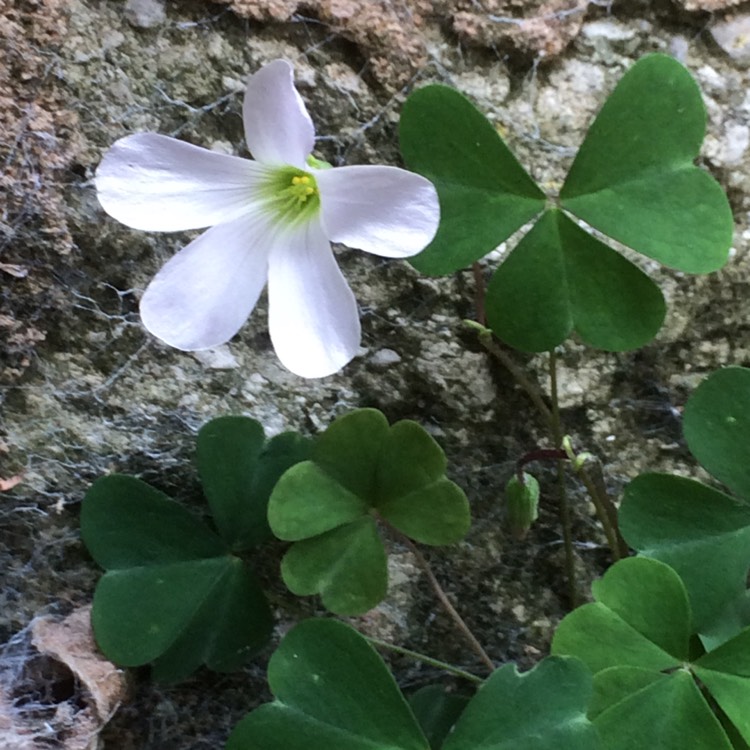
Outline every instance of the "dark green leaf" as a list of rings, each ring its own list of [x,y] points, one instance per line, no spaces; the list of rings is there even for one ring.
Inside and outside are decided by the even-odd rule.
[[[574,328],[586,344],[613,352],[638,348],[652,339],[659,330],[665,316],[665,304],[659,289],[643,272],[615,251],[582,230],[559,210],[548,210],[520,242],[494,274],[487,288],[486,307],[489,325],[500,338],[516,348],[527,351],[546,351],[558,346]]]
[[[655,560],[637,557],[622,560],[611,567],[602,579],[596,582],[593,589],[596,602],[579,607],[564,618],[558,627],[553,639],[552,652],[558,654],[577,656],[595,673],[610,667],[629,666],[658,671],[680,666],[688,657],[690,613],[686,591],[679,577],[671,568]]]
[[[161,682],[175,682],[185,678],[202,664],[217,672],[230,672],[238,669],[268,642],[272,631],[273,619],[264,594],[253,572],[248,565],[236,558],[232,558],[232,564],[180,636],[163,655],[157,658],[152,669],[153,678]]]
[[[250,570],[236,557],[229,555],[225,543],[184,508],[140,480],[115,474],[96,481],[84,499],[81,516],[82,536],[93,557],[109,571],[101,578],[94,596],[92,621],[97,642],[106,656],[122,666],[136,666],[156,660],[155,677],[170,681],[184,677],[202,663],[222,671],[236,668],[267,641],[272,625],[267,603]]]
[[[429,742],[431,750],[439,750],[448,734],[469,702],[468,696],[448,692],[442,687],[438,685],[428,685],[416,691],[409,698],[409,704],[421,728]]]
[[[750,507],[696,481],[676,476],[657,474],[643,474],[627,485],[619,516],[620,529],[626,541],[642,555],[663,561],[676,570],[687,588],[693,612],[694,627],[699,632],[706,632],[722,611],[745,592],[748,567],[750,563]]]
[[[703,381],[690,397],[685,408],[684,419],[684,434],[691,452],[706,469],[745,500],[750,500],[750,370],[740,367],[729,367],[713,373]]]
[[[605,234],[642,253],[672,267],[692,273],[703,273],[719,269],[727,260],[733,232],[733,219],[727,199],[719,185],[711,176],[693,165],[704,137],[706,115],[700,91],[688,71],[674,59],[665,55],[650,55],[637,62],[622,78],[593,123],[573,164],[561,193],[562,206]]]
[[[399,128],[401,150],[407,166],[432,180],[438,192],[441,208],[441,221],[437,236],[426,250],[411,261],[418,270],[434,275],[449,274],[472,263],[491,251],[542,210],[546,197],[524,170],[485,117],[460,93],[446,86],[432,85],[415,91],[403,106]]]
[[[694,664],[693,671],[706,687],[746,742],[750,742],[750,665],[750,628],[747,628],[732,639],[716,649],[704,655]]]
[[[156,660],[154,677],[163,681],[174,681],[184,678],[202,664],[218,671],[230,671],[238,668],[269,639],[272,622],[265,598],[251,572],[239,559],[226,555],[221,557],[109,572],[103,576],[95,592],[92,621],[98,645],[111,660],[123,666],[137,666]]]
[[[269,662],[268,679],[276,700],[248,714],[235,728],[225,750],[373,750],[380,748],[391,750],[429,750],[429,746],[406,702],[383,662],[362,636],[345,624],[329,620],[309,620],[299,624],[288,633]]]
[[[228,416],[215,419],[204,425],[198,432],[196,461],[204,492],[212,511],[214,521],[220,534],[233,549],[251,548],[270,535],[266,518],[267,499],[254,498],[252,491],[259,455],[265,443],[263,427],[256,421],[242,416]]]
[[[634,750],[643,748],[665,750],[731,750],[727,736],[688,672],[679,669],[676,673],[645,686],[598,715],[594,723],[602,738],[602,746],[608,750]]]
[[[514,664],[508,664],[495,671],[481,687],[462,714],[452,733],[446,739],[442,750],[597,750],[599,746],[596,732],[586,717],[586,710],[592,690],[590,673],[578,660],[549,657],[524,674],[519,674]]]
[[[81,534],[87,549],[98,564],[108,570],[183,561],[188,554],[193,559],[213,557],[228,552],[226,545],[198,519],[183,507],[149,485],[133,477],[114,474],[97,479],[85,495],[81,512]]]
[[[267,519],[268,498],[278,478],[291,466],[307,457],[309,443],[295,433],[286,433],[266,442],[262,426],[257,421],[241,416],[228,416],[212,420],[200,429],[197,440],[197,464],[202,484],[220,534],[235,551],[247,550],[271,537]]]

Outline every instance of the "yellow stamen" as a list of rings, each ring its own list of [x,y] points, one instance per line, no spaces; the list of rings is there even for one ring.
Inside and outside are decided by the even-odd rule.
[[[272,174],[266,188],[269,204],[273,205],[279,217],[288,222],[294,222],[306,219],[314,215],[320,209],[320,197],[315,176],[293,167],[283,167]]]
[[[310,184],[312,181],[309,175],[294,175],[291,180],[291,186],[290,191],[295,200],[300,204],[304,204],[309,198],[317,193],[317,188]]]

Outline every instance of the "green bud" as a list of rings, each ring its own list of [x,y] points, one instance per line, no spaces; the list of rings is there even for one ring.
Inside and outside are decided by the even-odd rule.
[[[507,522],[511,532],[519,540],[524,538],[533,523],[538,517],[538,504],[540,492],[539,483],[531,474],[523,473],[523,482],[520,481],[518,476],[514,474],[508,482],[505,489],[506,513]]]

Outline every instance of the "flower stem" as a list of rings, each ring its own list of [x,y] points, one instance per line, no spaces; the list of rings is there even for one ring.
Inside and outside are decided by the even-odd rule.
[[[565,566],[568,585],[568,591],[570,607],[574,609],[577,605],[577,592],[574,551],[573,546],[569,503],[567,497],[565,485],[565,474],[564,459],[558,459],[557,464],[557,476],[559,496],[559,512],[565,552]],[[551,431],[554,445],[562,450],[563,437],[559,411],[559,400],[557,370],[557,356],[554,350],[550,350],[549,355],[550,387],[552,407]]]
[[[481,684],[485,681],[478,676],[442,661],[435,659],[424,654],[377,639],[367,636],[363,636],[374,646],[389,650],[399,654],[407,656],[430,665],[477,684]]]
[[[629,550],[619,531],[616,508],[602,483],[597,483],[582,463],[576,461],[577,456],[573,453],[570,457],[576,472],[591,498],[605,533],[615,561],[627,557]],[[510,373],[518,385],[526,392],[554,436],[554,417],[544,400],[540,388],[532,382],[516,363],[496,342],[491,331],[484,326],[469,320],[463,322],[476,330],[480,342]],[[558,406],[557,431],[562,432]]]
[[[629,548],[620,533],[617,518],[617,510],[608,494],[601,478],[597,481],[589,472],[585,465],[585,457],[591,458],[590,454],[576,455],[571,446],[567,436],[563,441],[563,445],[575,472],[585,486],[594,505],[605,534],[615,562],[629,555]]]
[[[481,266],[478,262],[474,262],[472,268],[475,285],[475,310],[478,323],[482,326],[486,326],[485,295],[485,281]]]
[[[414,556],[418,564],[427,578],[437,598],[456,626],[462,633],[482,662],[493,673],[495,665],[453,605],[435,576],[427,560],[413,541],[393,526],[385,522],[394,534],[407,546]]]
[[[463,322],[476,330],[480,344],[502,364],[511,374],[516,382],[527,394],[549,426],[552,421],[552,414],[546,404],[538,386],[531,381],[522,370],[494,339],[491,330],[473,321],[466,320]]]

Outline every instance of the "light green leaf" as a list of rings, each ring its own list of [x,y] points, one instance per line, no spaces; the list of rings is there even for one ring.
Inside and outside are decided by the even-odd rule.
[[[293,467],[284,474],[274,489],[268,511],[268,519],[275,535],[282,540],[297,541],[322,534],[359,518],[368,512],[369,508],[367,501],[349,490],[312,461],[305,461]]]
[[[369,516],[364,516],[347,524],[310,539],[298,542],[289,549],[283,559],[281,571],[284,582],[293,593],[300,595],[320,594],[325,607],[336,614],[345,615],[361,614],[372,608],[385,597],[387,586],[387,560],[384,548],[376,529],[374,520]]]
[[[340,614],[359,614],[375,606],[387,591],[386,554],[377,532],[374,519],[379,516],[410,537],[428,544],[445,544],[457,541],[468,531],[470,518],[468,502],[464,493],[445,476],[446,459],[438,444],[417,423],[405,420],[390,426],[382,413],[372,409],[361,409],[339,418],[321,435],[313,449],[310,460],[298,464],[285,473],[275,487],[269,502],[268,517],[272,529],[279,538],[296,542],[286,554],[282,567],[284,580],[292,591],[299,594],[321,593],[325,606]]]
[[[669,679],[669,675],[646,668],[629,666],[616,666],[601,670],[594,675],[593,686],[593,695],[588,711],[589,718],[595,720],[603,711],[645,688],[657,681]]]

